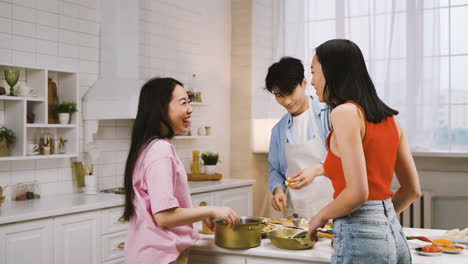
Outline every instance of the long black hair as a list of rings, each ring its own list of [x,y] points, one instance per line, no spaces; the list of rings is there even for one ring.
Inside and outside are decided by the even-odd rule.
[[[361,106],[365,113],[366,119],[370,122],[378,124],[388,117],[393,116],[399,113],[385,104],[378,96],[373,83],[368,73],[362,53],[358,46],[350,40],[342,39],[335,39],[325,42],[316,48],[316,56],[321,65],[326,82],[323,93],[326,102],[333,108],[349,100],[353,100]]]
[[[136,118],[133,126],[130,150],[127,158],[124,177],[125,199],[125,208],[123,216],[128,221],[134,214],[134,210],[133,203],[134,193],[132,177],[138,157],[147,145],[153,140],[157,138],[171,138],[175,135],[169,121],[168,112],[169,104],[172,98],[172,94],[176,85],[183,86],[181,82],[171,78],[153,78],[144,84],[140,92],[138,110]]]

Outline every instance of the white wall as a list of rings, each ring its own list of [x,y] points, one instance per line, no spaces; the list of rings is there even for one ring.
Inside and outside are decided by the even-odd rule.
[[[230,2],[226,0],[181,1],[147,0],[140,0],[141,21],[140,44],[140,73],[144,79],[155,75],[173,77],[186,83],[193,72],[199,76],[198,84],[204,99],[209,106],[201,108],[194,108],[193,123],[198,126],[211,125],[214,137],[207,139],[180,141],[174,140],[176,147],[185,165],[189,169],[192,149],[219,151],[222,162],[219,167],[225,178],[229,177],[230,159],[229,143],[230,131],[229,113],[230,70]],[[80,92],[82,96],[98,77],[99,47],[99,0],[0,0],[0,64],[26,64],[41,67],[55,67],[80,73]],[[69,159],[14,161],[0,162],[0,186],[37,179],[41,184],[42,195],[73,192],[71,164]],[[99,131],[95,137],[102,152],[96,167],[100,188],[121,186],[124,167],[130,140],[132,120],[111,120],[99,122]],[[79,148],[83,149],[83,140],[81,135]],[[0,106],[0,116],[4,115],[2,104]]]

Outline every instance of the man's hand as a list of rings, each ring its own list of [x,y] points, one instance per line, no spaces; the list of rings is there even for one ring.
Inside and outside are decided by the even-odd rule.
[[[287,180],[287,186],[290,188],[296,189],[300,189],[311,184],[316,177],[324,174],[323,164],[319,164],[308,168],[306,168],[298,172]]]
[[[287,202],[287,198],[282,188],[281,187],[277,187],[274,192],[274,195],[271,202],[274,209],[278,211],[282,212],[285,210]]]

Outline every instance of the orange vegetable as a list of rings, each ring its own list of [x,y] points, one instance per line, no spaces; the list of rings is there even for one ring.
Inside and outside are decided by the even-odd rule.
[[[423,247],[422,250],[424,252],[430,253],[434,253],[441,252],[442,250],[436,246],[432,245],[427,245]]]
[[[441,245],[449,245],[453,244],[453,242],[449,240],[443,239],[435,239],[437,240],[433,240],[433,243]]]

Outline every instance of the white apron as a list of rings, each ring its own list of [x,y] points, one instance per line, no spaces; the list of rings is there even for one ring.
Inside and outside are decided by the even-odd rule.
[[[309,218],[315,215],[325,206],[333,200],[333,188],[330,180],[324,176],[317,176],[311,184],[300,189],[287,188],[287,200],[286,215],[289,216],[296,213],[302,218]],[[327,152],[325,145],[320,136],[314,112],[310,100],[309,103],[309,109],[307,110],[310,116],[312,126],[315,136],[313,139],[301,144],[285,144],[285,151],[288,167],[286,173],[286,178],[289,178],[301,170],[318,164],[325,159]]]

